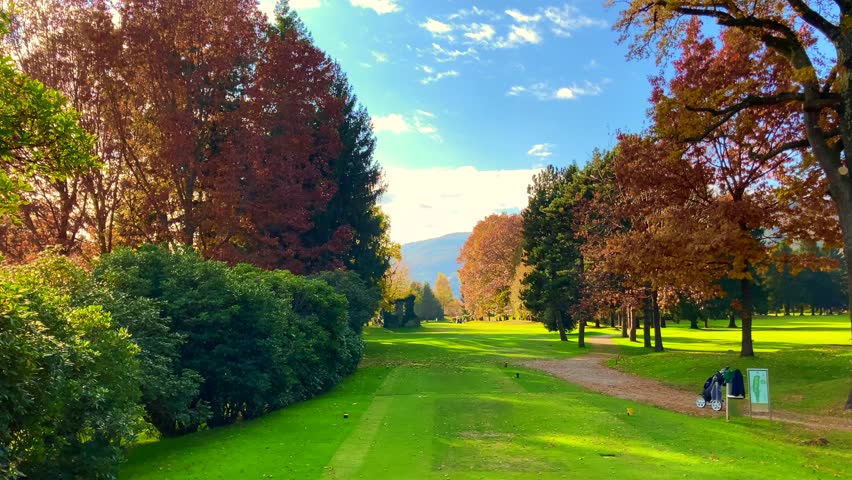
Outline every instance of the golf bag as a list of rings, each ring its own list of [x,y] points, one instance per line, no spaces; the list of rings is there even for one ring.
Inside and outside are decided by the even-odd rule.
[[[708,402],[715,400],[722,401],[724,395],[722,388],[725,384],[724,378],[721,372],[718,372],[712,376],[705,382],[702,394],[705,401]]]

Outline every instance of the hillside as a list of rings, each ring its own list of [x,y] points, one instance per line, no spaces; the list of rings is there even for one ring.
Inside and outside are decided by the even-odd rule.
[[[433,285],[439,272],[446,274],[449,278],[454,293],[458,298],[460,294],[460,285],[457,272],[458,267],[456,260],[463,245],[469,236],[470,232],[448,234],[438,238],[409,243],[402,246],[402,260],[409,269],[412,280],[420,282],[428,282]]]

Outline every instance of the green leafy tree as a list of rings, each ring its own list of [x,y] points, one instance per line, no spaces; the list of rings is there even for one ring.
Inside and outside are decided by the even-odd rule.
[[[339,293],[346,297],[348,305],[348,314],[349,326],[355,333],[360,334],[364,328],[376,314],[380,307],[382,299],[381,292],[378,285],[367,284],[356,272],[339,270],[338,271],[322,272],[312,277],[329,283]]]

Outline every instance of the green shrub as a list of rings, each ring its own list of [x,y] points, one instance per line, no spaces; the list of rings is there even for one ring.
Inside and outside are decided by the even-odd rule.
[[[370,285],[355,272],[340,270],[336,271],[324,272],[312,276],[329,284],[339,293],[343,294],[348,302],[349,327],[358,334],[362,333],[363,329],[374,317],[379,309],[382,299],[382,295],[378,285]]]
[[[117,326],[109,314],[98,306],[74,307],[69,296],[60,289],[49,287],[50,281],[77,281],[86,274],[70,264],[61,264],[56,270],[24,267],[4,271],[0,283],[0,477],[16,478],[22,474],[31,479],[114,478],[122,455],[122,443],[133,437],[140,427],[138,347],[132,343],[126,330]],[[68,274],[61,277],[44,277],[50,272]]]
[[[297,276],[283,271],[267,272],[248,265],[229,268],[225,263],[204,260],[194,251],[186,249],[171,252],[164,248],[150,245],[135,250],[121,249],[103,257],[94,270],[94,277],[118,294],[156,302],[162,318],[168,318],[168,329],[182,338],[175,364],[176,370],[197,372],[203,380],[191,405],[210,405],[209,427],[259,416],[269,411],[313,396],[332,387],[356,368],[363,349],[361,339],[348,325],[348,304],[346,298],[325,282]],[[199,425],[184,425],[177,433],[195,430]]]

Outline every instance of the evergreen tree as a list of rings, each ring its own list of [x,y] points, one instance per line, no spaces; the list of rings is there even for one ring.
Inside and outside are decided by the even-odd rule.
[[[569,189],[579,171],[574,165],[563,169],[549,166],[534,177],[532,185],[528,188],[529,204],[523,213],[523,246],[526,264],[530,269],[523,281],[525,288],[520,296],[534,319],[543,323],[550,331],[559,331],[561,340],[567,341],[566,331],[572,330],[575,325],[573,310],[580,303],[582,264],[579,240],[574,232],[572,204],[573,200]]]
[[[443,308],[431,288],[431,287],[427,281],[424,285],[415,303],[415,314],[422,320],[443,319],[444,315]]]

